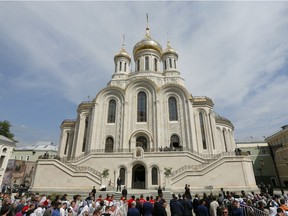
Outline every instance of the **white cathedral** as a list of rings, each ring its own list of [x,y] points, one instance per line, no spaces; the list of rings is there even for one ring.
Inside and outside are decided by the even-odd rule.
[[[252,167],[252,162],[249,156],[235,155],[234,127],[229,120],[216,114],[213,109],[214,103],[210,98],[193,96],[188,91],[178,68],[178,53],[167,42],[167,46],[164,50],[159,43],[150,37],[148,24],[145,37],[134,46],[132,59],[123,46],[121,50],[114,56],[115,70],[110,81],[105,88],[98,93],[92,101],[80,103],[77,110],[78,115],[76,120],[64,120],[61,125],[61,134],[57,158],[41,159],[37,161],[36,170],[32,185],[32,191],[59,191],[88,190],[95,186],[99,188],[103,185],[116,186],[116,180],[120,176],[123,184],[129,189],[154,189],[160,186],[172,191],[184,190],[185,184],[189,184],[192,191],[200,191],[209,188],[223,188],[231,190],[253,190],[257,188]],[[135,71],[131,71],[131,63],[134,59],[135,65]]]

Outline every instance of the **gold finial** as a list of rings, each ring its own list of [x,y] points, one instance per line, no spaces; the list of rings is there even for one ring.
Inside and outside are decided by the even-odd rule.
[[[123,35],[122,42],[122,49],[126,48],[125,47],[125,35],[123,33],[122,37]]]
[[[149,22],[148,13],[146,13],[147,24],[146,31],[146,37],[150,37],[149,26]]]
[[[170,47],[169,35],[167,31],[167,47],[170,48],[171,46]]]
[[[167,43],[167,47],[170,48],[171,48],[170,41],[168,39]]]

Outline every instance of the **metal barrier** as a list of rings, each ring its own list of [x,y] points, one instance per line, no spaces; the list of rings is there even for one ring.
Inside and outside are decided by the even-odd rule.
[[[267,213],[256,208],[255,207],[241,204],[242,205],[240,205],[243,210],[244,214],[244,216],[269,216],[269,213]]]

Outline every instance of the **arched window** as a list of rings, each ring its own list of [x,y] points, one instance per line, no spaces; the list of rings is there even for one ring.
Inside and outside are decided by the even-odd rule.
[[[137,64],[137,71],[140,71],[140,59],[138,59]]]
[[[177,102],[175,98],[174,97],[170,97],[168,101],[169,105],[169,120],[172,121],[178,121],[177,106]]]
[[[5,156],[1,156],[0,159],[0,167],[2,168],[5,158]],[[22,157],[21,155],[22,158],[19,160],[23,160],[23,155]]]
[[[172,59],[169,59],[169,67],[172,68]]]
[[[137,137],[136,142],[136,147],[142,147],[144,151],[147,150],[147,139],[143,136],[139,136],[141,137]]]
[[[146,114],[147,116],[146,109],[146,93],[144,92],[139,92],[138,95],[137,117],[137,122],[146,122]]]
[[[116,101],[113,99],[109,101],[108,115],[107,122],[110,123],[115,123],[116,107]]]
[[[106,140],[105,147],[105,152],[113,152],[113,148],[114,142],[112,137],[108,137]]]
[[[124,184],[125,186],[125,181],[126,183],[125,178],[125,168],[121,167],[123,168],[120,168],[119,175],[121,179],[123,185]]]
[[[226,140],[225,131],[223,129],[223,139],[226,153],[228,151],[227,148],[227,144]]]
[[[157,67],[158,61],[155,57],[154,60],[154,70],[157,71],[159,69]]]
[[[87,138],[88,130],[88,117],[86,117],[85,122],[84,135],[82,148],[82,152],[84,152],[86,147]]]
[[[202,139],[203,149],[207,149],[206,137],[205,133],[204,120],[203,114],[200,112],[199,114],[200,126]]]
[[[151,171],[152,181],[152,185],[158,185],[158,171],[156,167],[153,167]]]
[[[68,132],[67,131],[66,140],[64,152],[65,156],[67,153],[68,145],[70,133]]]
[[[176,135],[172,135],[170,139],[170,147],[177,148],[181,147],[180,146],[180,140],[178,136]]]
[[[120,62],[119,71],[123,70],[122,69],[122,62]]]
[[[149,57],[146,56],[145,59],[145,70],[149,70]]]
[[[214,132],[212,128],[211,111],[209,114],[209,120],[211,132],[212,141],[214,151],[215,149],[215,145],[214,136]]]
[[[165,59],[164,64],[164,70],[168,69],[167,68],[167,63]]]
[[[176,60],[174,58],[174,67],[176,70]]]
[[[124,71],[126,72],[127,67],[127,63],[125,61],[124,66]]]

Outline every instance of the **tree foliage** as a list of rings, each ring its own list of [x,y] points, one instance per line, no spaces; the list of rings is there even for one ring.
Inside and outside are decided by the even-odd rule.
[[[105,178],[107,178],[109,175],[109,169],[104,169],[102,173],[102,177]]]
[[[14,134],[10,132],[11,125],[9,121],[5,120],[4,121],[0,121],[0,135],[2,135],[11,140],[15,142],[17,142],[14,139]]]
[[[164,168],[165,172],[164,170],[164,175],[167,177],[169,177],[172,173],[171,169],[172,170],[171,166],[170,168]]]

